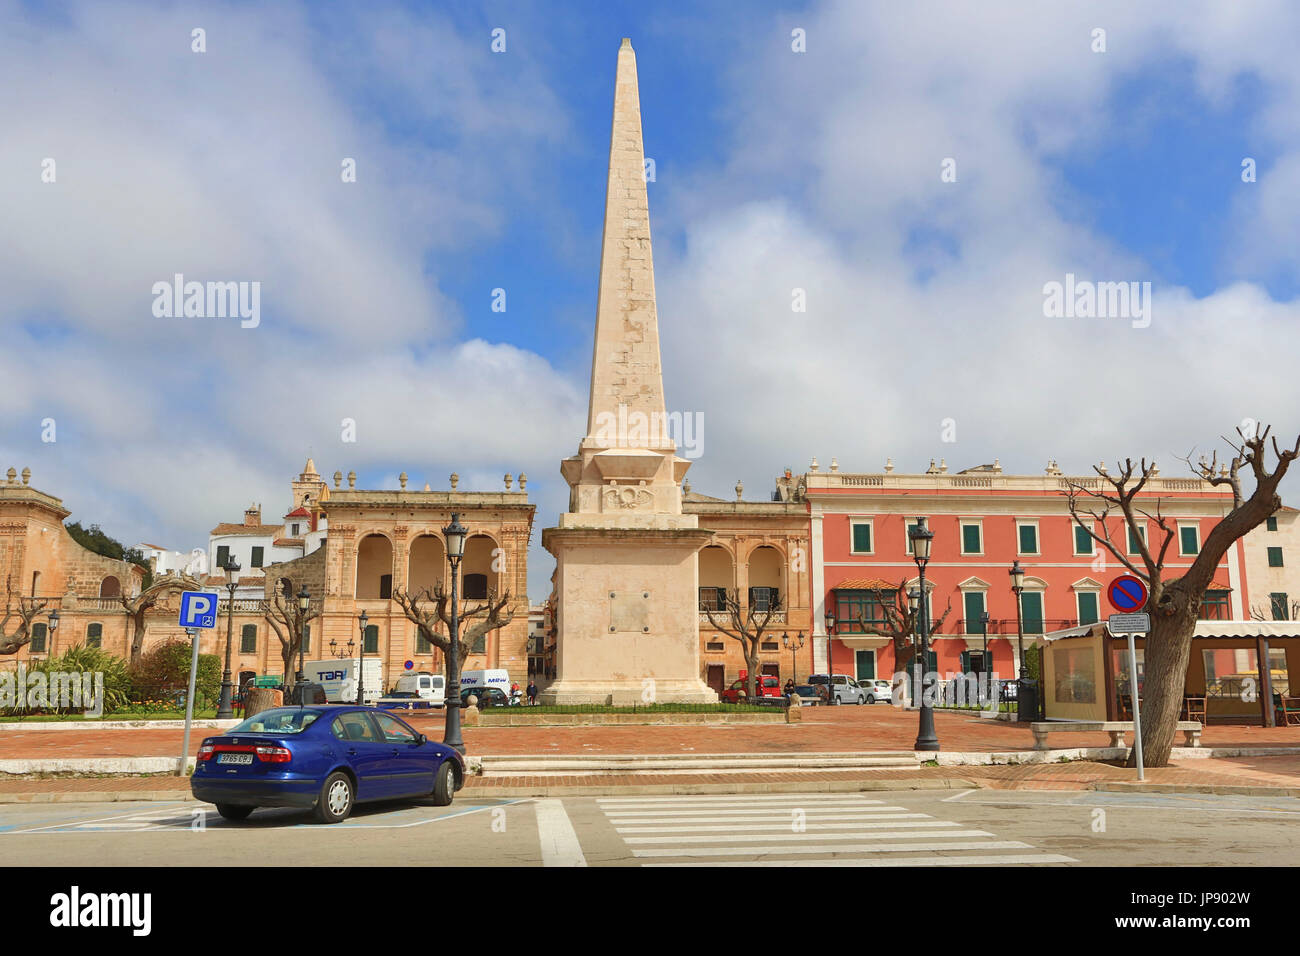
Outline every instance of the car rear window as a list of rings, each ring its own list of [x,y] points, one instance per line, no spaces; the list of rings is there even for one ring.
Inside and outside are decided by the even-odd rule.
[[[317,719],[321,716],[321,711],[308,708],[279,708],[261,712],[249,718],[227,731],[227,735],[249,733],[297,734],[305,730]]]

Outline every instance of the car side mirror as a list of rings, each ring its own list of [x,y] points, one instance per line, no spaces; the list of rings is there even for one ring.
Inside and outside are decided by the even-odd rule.
[[[428,742],[427,736],[422,733],[417,733],[416,738],[417,744],[424,744]]]

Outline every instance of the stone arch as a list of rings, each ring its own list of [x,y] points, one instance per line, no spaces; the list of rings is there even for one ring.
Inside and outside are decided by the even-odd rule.
[[[472,534],[465,542],[462,564],[462,582],[463,597],[467,599],[485,599],[490,592],[498,591],[499,575],[496,569],[495,551],[499,547],[496,541],[491,535],[481,532]]]
[[[426,533],[417,536],[411,541],[408,554],[407,589],[410,594],[418,595],[427,589],[431,594],[436,585],[444,580],[447,563],[445,546],[438,534]]]
[[[700,550],[698,558],[699,580],[699,596],[701,609],[708,607],[715,611],[724,610],[725,606],[719,591],[725,592],[735,588],[735,566],[732,554],[726,547],[719,545],[710,545]]]
[[[751,550],[748,557],[749,606],[757,610],[767,609],[768,603],[785,599],[785,561],[781,550],[773,545],[763,544]]]
[[[357,599],[383,599],[391,596],[394,555],[393,542],[382,532],[370,532],[359,540],[356,555],[356,584],[355,595]]]
[[[115,575],[108,575],[102,579],[100,587],[99,597],[104,598],[116,598],[122,596],[121,582]]]

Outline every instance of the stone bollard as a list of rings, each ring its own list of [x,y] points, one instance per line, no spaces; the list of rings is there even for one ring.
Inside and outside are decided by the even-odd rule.
[[[785,713],[786,723],[801,722],[802,716],[802,704],[797,694],[793,694],[789,697]]]
[[[244,696],[244,715],[245,719],[258,713],[283,705],[283,693],[281,689],[275,688],[255,688],[248,689]]]
[[[463,727],[476,726],[479,724],[479,719],[480,711],[477,705],[478,700],[477,696],[471,695],[468,699],[466,706],[462,707],[461,723]]]

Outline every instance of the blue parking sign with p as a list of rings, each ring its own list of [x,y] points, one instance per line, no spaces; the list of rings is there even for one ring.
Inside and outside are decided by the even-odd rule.
[[[179,625],[186,628],[212,628],[216,626],[217,608],[217,595],[209,592],[189,591],[181,593]]]

